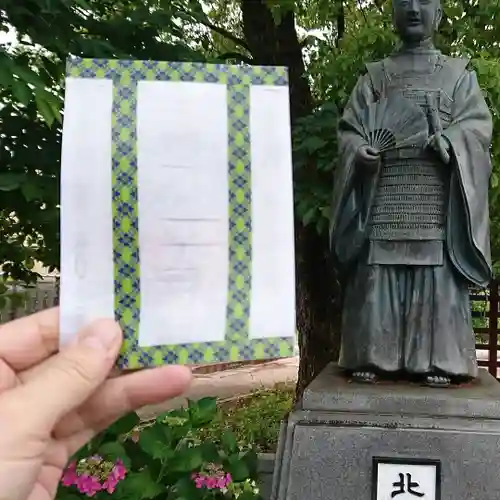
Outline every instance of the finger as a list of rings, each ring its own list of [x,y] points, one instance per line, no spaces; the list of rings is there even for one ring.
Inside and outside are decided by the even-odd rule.
[[[377,156],[379,155],[379,151],[371,146],[366,148],[366,153],[369,155],[373,156]]]
[[[445,164],[448,164],[450,160],[450,156],[448,151],[443,143],[443,141],[439,141],[438,143],[439,153],[441,157]]]
[[[84,445],[87,441],[106,428],[123,415],[149,404],[156,404],[183,394],[189,386],[192,380],[192,375],[189,368],[180,366],[165,366],[160,368],[150,369],[109,380],[77,411],[70,414],[58,424],[54,432],[54,437],[65,442],[71,454]]]
[[[0,359],[2,359],[15,371],[21,371],[39,363],[57,351],[59,342],[59,308],[52,308],[7,323],[0,326]]]
[[[45,363],[39,364],[17,374],[17,377],[20,383],[24,384],[37,377],[38,373],[42,372],[47,369],[47,367],[52,365],[55,361],[52,359],[48,359]],[[108,378],[112,378],[120,376],[123,373],[121,369],[115,365],[114,366],[109,373]],[[1,391],[1,385],[0,388]]]
[[[17,386],[20,382],[14,371],[10,368],[11,367],[0,358],[0,394],[5,391],[13,388]]]
[[[26,411],[29,415],[30,424],[51,431],[57,422],[70,412],[81,405],[101,385],[111,372],[122,342],[121,331],[117,323],[111,320],[100,320],[93,323],[80,332],[76,340],[60,352],[43,363],[37,371],[37,376],[32,378],[20,388],[16,389],[18,399],[23,402]]]
[[[54,432],[55,437],[64,438],[88,428],[96,429],[109,422],[116,420],[119,416],[146,405],[153,404],[170,399],[183,393],[192,381],[191,369],[183,366],[170,365],[158,368],[143,370],[139,372],[123,375],[118,378],[107,380],[99,389],[84,405],[65,417],[57,426]]]
[[[426,140],[425,147],[429,147],[433,148],[434,146],[435,139],[435,135],[432,135]]]

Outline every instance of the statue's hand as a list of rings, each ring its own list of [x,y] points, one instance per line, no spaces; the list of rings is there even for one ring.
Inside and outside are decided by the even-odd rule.
[[[434,134],[428,139],[427,143],[427,147],[429,147],[437,153],[442,161],[446,164],[450,164],[450,148],[451,150],[450,144],[446,138],[440,134]]]
[[[378,169],[380,164],[380,152],[376,149],[368,145],[364,145],[359,148],[356,154],[356,163],[361,166],[375,173]]]

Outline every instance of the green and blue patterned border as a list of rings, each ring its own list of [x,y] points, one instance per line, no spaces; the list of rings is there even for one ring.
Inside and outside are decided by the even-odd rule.
[[[251,284],[251,256],[252,252],[250,126],[249,119],[251,85],[288,86],[287,70],[283,67],[235,66],[216,64],[87,59],[70,58],[67,64],[67,77],[109,79],[113,80],[112,137],[112,183],[113,229],[115,316],[123,328],[125,340],[118,364],[123,368],[132,369],[172,363],[206,363],[292,356],[294,337],[249,340],[249,320]],[[228,99],[228,122],[229,238],[229,268],[227,318],[225,341],[141,348],[138,344],[140,313],[140,266],[137,170],[137,140],[136,123],[137,85],[138,81],[172,81],[226,84]]]

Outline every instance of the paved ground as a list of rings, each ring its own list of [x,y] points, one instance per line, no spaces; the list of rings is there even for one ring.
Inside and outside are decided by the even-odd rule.
[[[239,395],[247,394],[253,391],[264,388],[271,388],[278,383],[293,382],[297,381],[298,357],[291,357],[252,366],[245,367],[207,374],[196,374],[195,379],[188,393],[182,397],[158,405],[146,407],[139,412],[140,416],[145,419],[149,418],[157,414],[182,405],[186,403],[186,399],[196,400],[208,396],[214,396],[223,399]]]
[[[189,391],[184,397],[175,399],[158,405],[143,408],[139,413],[142,418],[146,419],[164,411],[184,405],[187,399],[195,400],[208,396],[215,396],[224,399],[246,394],[264,388],[271,388],[278,383],[295,382],[297,377],[299,358],[295,356],[257,365],[243,367],[205,374],[195,374],[195,379]],[[487,360],[487,352],[478,349],[477,354],[478,359]]]

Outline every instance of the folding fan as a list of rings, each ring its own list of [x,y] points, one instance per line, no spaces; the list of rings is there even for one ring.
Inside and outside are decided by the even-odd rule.
[[[428,138],[428,124],[426,116],[421,107],[404,97],[400,96],[392,96],[388,98],[383,98],[365,108],[365,113],[363,125],[367,143],[372,147],[380,152],[412,146],[423,146]]]

